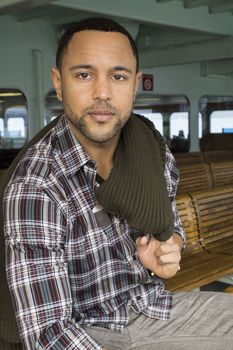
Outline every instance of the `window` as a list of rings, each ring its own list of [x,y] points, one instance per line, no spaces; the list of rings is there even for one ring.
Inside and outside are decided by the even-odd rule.
[[[164,137],[168,145],[172,151],[177,152],[184,151],[188,151],[189,143],[188,139],[189,135],[189,104],[187,98],[184,96],[162,95],[155,95],[151,96],[147,95],[139,95],[136,100],[134,106],[134,112],[141,114],[148,117],[152,121],[153,121],[156,127]]]
[[[2,138],[4,131],[4,125],[3,118],[0,118],[0,135]]]
[[[198,130],[199,138],[203,137],[202,136],[202,116],[200,112],[198,114],[198,120],[199,118],[198,123]]]
[[[23,146],[26,141],[27,137],[27,110],[26,101],[25,97],[21,91],[14,89],[0,89],[0,148],[4,150],[11,149],[19,149]]]
[[[189,132],[189,116],[187,112],[174,112],[176,113],[172,113],[170,117],[170,138],[180,137],[187,138],[188,138]]]
[[[202,116],[202,136],[200,140],[200,148],[202,151],[215,150],[232,149],[233,147],[233,96],[203,96],[200,100],[200,112]]]
[[[151,109],[134,109],[134,113],[141,114],[147,118],[152,121],[156,129],[163,135],[163,117],[161,113],[152,112],[154,111]]]
[[[213,133],[233,133],[233,110],[218,110],[220,111],[215,111],[211,113],[210,118],[210,132]]]
[[[210,134],[219,133],[225,133],[230,132],[233,127],[233,96],[203,96],[200,100],[200,112],[202,116],[202,132],[203,136]]]
[[[63,104],[57,99],[56,92],[53,90],[47,94],[45,101],[45,120],[44,122],[46,126],[50,121],[51,121],[58,115],[62,112],[63,112]]]

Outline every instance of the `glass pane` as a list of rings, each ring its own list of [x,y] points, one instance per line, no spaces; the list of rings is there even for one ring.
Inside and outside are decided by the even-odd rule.
[[[47,94],[45,101],[45,118],[44,122],[46,126],[50,121],[51,121],[58,115],[63,112],[63,104],[57,99],[56,92],[53,90]]]
[[[0,110],[1,120],[0,132],[1,130],[2,148],[5,149],[19,149],[23,146],[26,141],[27,135],[26,131],[27,121],[27,110],[26,101],[25,97],[21,91],[13,89],[0,89],[0,96],[1,106]]]
[[[12,161],[16,156],[27,140],[27,108],[26,99],[24,95],[21,91],[14,89],[0,89],[0,168],[6,168],[10,165]]]
[[[148,95],[138,95],[134,104],[134,111],[142,114],[149,117],[155,124],[156,128],[160,131],[167,143],[171,150],[175,152],[179,152],[188,151],[189,145],[188,137],[189,123],[189,105],[188,101],[186,97],[181,95]],[[179,136],[182,136],[182,140],[178,139],[179,131],[181,131]],[[171,114],[173,116],[171,119]]]
[[[233,96],[202,96],[200,100],[200,112],[202,116],[202,125],[203,137],[210,134],[215,133],[223,133],[223,128],[228,128],[226,129],[232,128],[232,124],[231,120],[233,116]]]
[[[202,136],[202,116],[200,112],[199,111],[198,117],[199,117],[198,126],[198,130],[199,132],[198,131],[199,137],[200,139]]]
[[[3,139],[4,127],[4,123],[2,118],[0,118],[0,149],[4,148],[3,147]]]
[[[155,127],[163,136],[163,117],[161,113],[157,113],[152,111],[153,110],[144,109],[146,110],[140,109],[134,109],[134,113],[136,113],[141,114],[147,118],[152,121],[155,126]]]
[[[179,137],[180,138],[188,138],[189,130],[189,124],[188,120],[189,116],[187,112],[179,112],[177,113],[172,113],[170,117],[170,137],[173,138]]]
[[[233,133],[233,110],[223,110],[219,111],[215,111],[211,113],[210,118],[210,132],[213,133]]]
[[[233,140],[232,136],[233,132],[233,96],[202,96],[200,100],[200,110],[202,117],[202,136],[200,139],[200,147],[201,151],[232,149],[233,147]]]

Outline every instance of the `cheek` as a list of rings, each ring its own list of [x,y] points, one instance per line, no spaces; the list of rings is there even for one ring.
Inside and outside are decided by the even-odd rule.
[[[113,99],[117,100],[121,102],[121,104],[130,104],[134,97],[134,86],[132,85],[128,86],[118,87],[115,89],[114,87]]]
[[[63,91],[63,103],[71,106],[76,109],[80,109],[79,110],[86,106],[88,103],[88,99],[87,92],[83,91],[79,88],[70,85],[70,86],[65,87]]]
[[[127,111],[132,108],[134,100],[134,94],[132,90],[130,91],[124,91],[121,96],[121,98],[119,102],[120,103],[120,107],[122,107],[122,109],[127,110]]]

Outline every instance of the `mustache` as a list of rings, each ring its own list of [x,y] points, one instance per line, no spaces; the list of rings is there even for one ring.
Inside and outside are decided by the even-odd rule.
[[[96,103],[90,106],[85,109],[85,113],[94,113],[96,111],[102,110],[107,111],[111,113],[116,113],[117,111],[117,109],[115,108],[109,103],[105,101],[101,101],[101,102]]]

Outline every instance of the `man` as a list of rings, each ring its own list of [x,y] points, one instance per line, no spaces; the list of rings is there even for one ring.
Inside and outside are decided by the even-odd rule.
[[[179,293],[174,296],[172,309],[172,294],[164,289],[163,280],[174,276],[178,271],[184,239],[184,232],[176,210],[175,197],[178,177],[173,158],[156,131],[151,128],[146,120],[132,114],[132,107],[141,74],[138,70],[138,56],[134,41],[126,30],[112,20],[95,18],[81,21],[66,32],[62,38],[57,53],[56,68],[52,68],[52,78],[58,99],[63,101],[64,112],[53,129],[39,142],[30,148],[18,166],[5,193],[5,228],[8,284],[11,292],[20,334],[24,348],[28,350],[117,349],[209,349],[230,349],[233,332],[233,320],[229,296],[221,297],[211,294]]]

